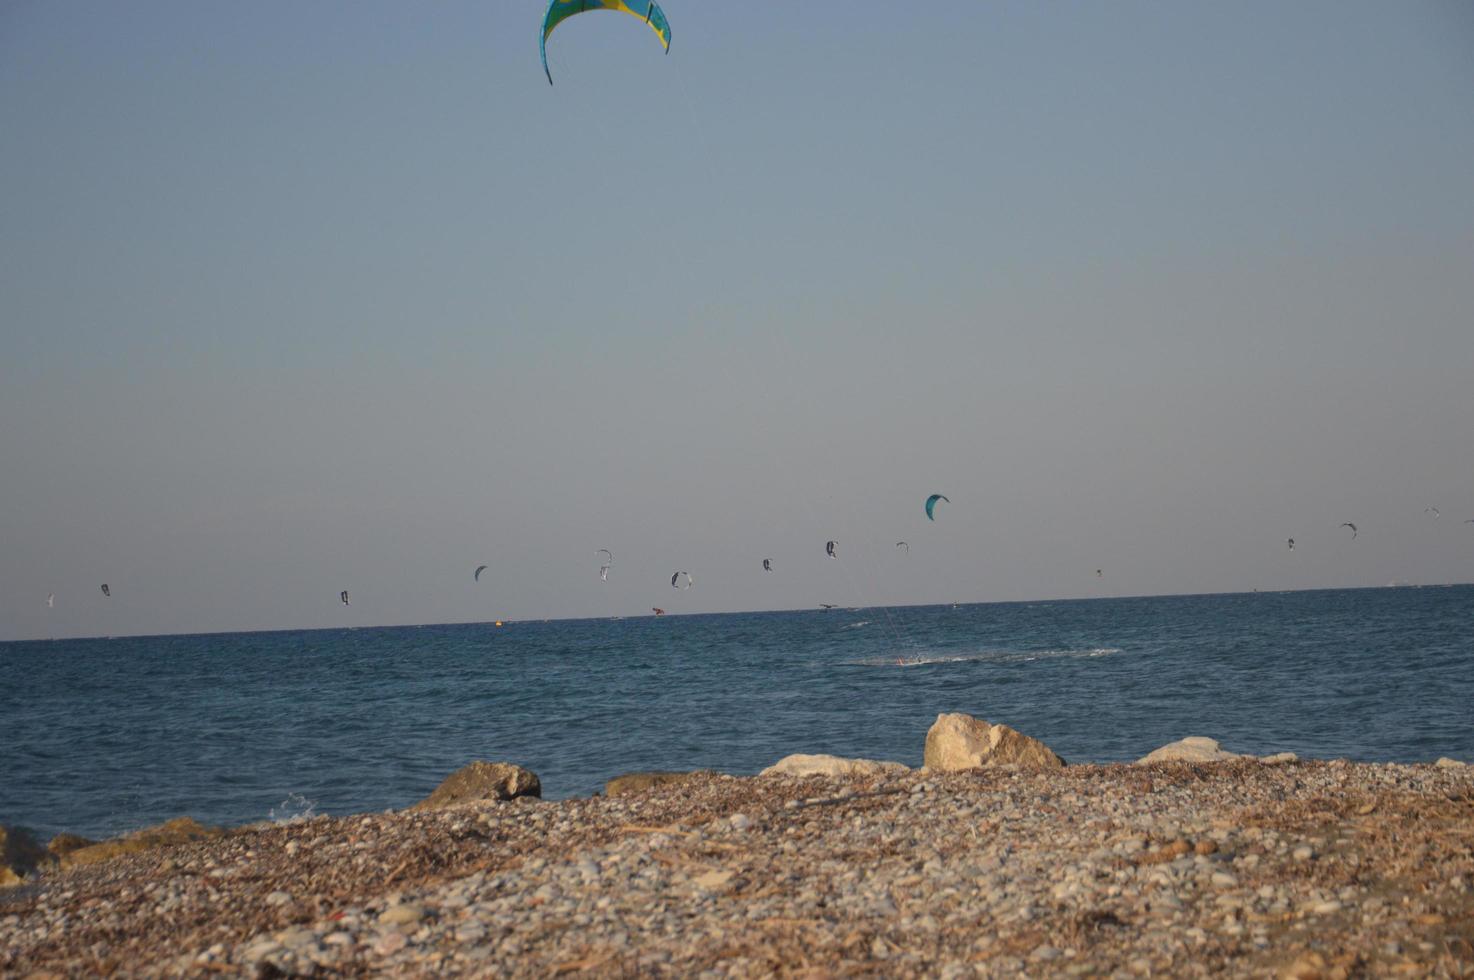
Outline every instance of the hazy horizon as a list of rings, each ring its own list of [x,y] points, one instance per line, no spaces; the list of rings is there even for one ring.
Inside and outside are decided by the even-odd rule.
[[[634,18],[602,13],[569,19],[548,44],[554,86],[541,73],[536,36],[545,3],[316,6],[163,1],[136,8],[20,1],[0,13],[0,640],[398,625],[811,608],[1468,583],[1474,572],[1474,116],[1474,9],[1465,3],[1058,7],[943,0],[915,19],[878,2],[772,12],[745,6],[662,0],[674,36],[668,56]],[[921,509],[931,492],[949,496],[931,523]],[[601,583],[598,548],[616,555]]]
[[[35,637],[0,640],[0,644],[9,643],[38,643],[74,640],[145,639],[152,637],[176,637],[253,634],[258,633],[341,632],[346,630],[413,629],[470,626],[482,626],[506,628],[527,623],[545,624],[614,621],[636,618],[655,618],[653,611],[648,610],[643,614],[604,616],[576,616],[548,618],[467,620],[417,623],[368,623],[363,625],[268,628],[244,630],[206,630],[194,632],[83,635],[63,637]],[[1307,588],[1269,591],[1251,590],[1247,592],[1131,594],[1103,596],[1062,596],[970,602],[956,605],[1024,605],[1098,601],[1208,598],[1244,595],[1271,595],[1310,592],[1375,591],[1380,588],[1465,588],[1474,586],[1474,582],[1450,582],[1446,583],[1393,583],[1380,587],[1369,586],[1346,589]],[[895,604],[886,606],[835,606],[828,611],[819,606],[803,606],[783,608],[664,613],[664,618],[819,612],[856,612],[880,608],[897,610],[943,607],[953,604],[944,602]],[[908,635],[903,629],[897,635]]]

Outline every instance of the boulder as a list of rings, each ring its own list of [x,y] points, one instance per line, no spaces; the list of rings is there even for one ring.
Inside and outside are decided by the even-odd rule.
[[[1256,760],[1264,764],[1273,765],[1298,761],[1298,756],[1291,752],[1282,752],[1264,756],[1232,753],[1221,748],[1217,739],[1195,736],[1185,738],[1161,747],[1138,760],[1137,764],[1176,761],[1198,763],[1223,762],[1243,759]]]
[[[613,778],[606,782],[604,792],[606,797],[614,797],[638,793],[655,787],[682,782],[695,776],[716,775],[712,770],[698,770],[694,771],[656,771],[628,773]]]
[[[67,854],[85,847],[93,846],[96,842],[76,834],[63,832],[53,837],[46,847],[47,851],[54,857],[59,859]]]
[[[1462,768],[1467,764],[1449,757],[1441,757],[1433,764],[1439,768]]]
[[[909,772],[909,767],[897,762],[847,758],[824,754],[792,754],[763,770],[758,775],[822,776],[845,777],[875,775],[887,772]]]
[[[1275,754],[1258,757],[1259,761],[1264,764],[1271,765],[1275,765],[1298,761],[1298,756],[1292,752],[1281,752]]]
[[[941,771],[959,771],[982,767],[1010,764],[1034,768],[1062,768],[1065,762],[1043,743],[1002,724],[995,725],[962,713],[940,714],[927,733],[924,754],[924,766]]]
[[[179,817],[156,826],[143,829],[121,837],[75,848],[61,855],[62,867],[88,865],[123,855],[136,853],[162,847],[204,840],[223,836],[226,832],[223,828],[202,825],[190,817]]]
[[[493,763],[477,760],[452,773],[426,798],[410,808],[414,810],[437,809],[481,801],[502,801],[527,796],[541,798],[540,779],[529,770],[509,763]]]
[[[37,868],[49,862],[49,857],[30,832],[22,828],[0,825],[0,888],[13,886],[21,883],[25,877],[35,872]]]
[[[1245,757],[1222,749],[1218,741],[1211,738],[1195,736],[1185,738],[1161,747],[1138,760],[1138,764],[1178,761],[1201,763],[1211,762],[1228,761]]]

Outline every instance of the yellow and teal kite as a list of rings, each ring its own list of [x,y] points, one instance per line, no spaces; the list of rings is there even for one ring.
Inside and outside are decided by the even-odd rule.
[[[558,24],[570,17],[586,11],[603,9],[623,12],[641,18],[657,35],[668,54],[671,41],[671,30],[665,14],[654,0],[550,0],[543,22],[540,44],[542,62],[550,84],[552,80],[546,57],[546,41]]]

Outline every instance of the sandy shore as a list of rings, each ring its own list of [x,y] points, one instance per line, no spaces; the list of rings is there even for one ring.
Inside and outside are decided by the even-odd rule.
[[[1474,976],[1474,768],[1311,762],[1245,763],[1078,766],[1051,772],[999,769],[952,774],[907,771],[853,779],[703,776],[629,797],[471,804],[444,810],[363,815],[247,829],[223,838],[151,851],[57,873],[0,896],[0,974],[311,975],[874,976]]]

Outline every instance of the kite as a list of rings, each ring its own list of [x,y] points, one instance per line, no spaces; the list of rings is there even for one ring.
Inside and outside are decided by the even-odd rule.
[[[1348,522],[1342,524],[1339,526],[1347,527],[1351,529],[1353,533],[1353,539],[1355,539],[1357,535],[1357,528],[1355,524]]]
[[[106,583],[101,584],[101,590],[105,597],[110,597],[111,594],[109,585]]]
[[[48,594],[47,601],[47,608],[54,608],[54,593],[50,593],[52,594]]]
[[[547,60],[546,47],[547,40],[556,27],[568,18],[586,11],[603,9],[626,13],[641,18],[656,34],[664,49],[668,54],[671,41],[671,29],[665,14],[654,0],[550,0],[543,22],[540,41],[540,49],[543,66],[550,85],[552,80]]]
[[[340,601],[346,606],[351,605],[350,600],[349,593],[346,589],[340,592]]]
[[[693,583],[692,577],[688,572],[678,571],[672,575],[671,580],[672,587],[683,590],[690,588]],[[679,583],[684,576],[684,585]]]
[[[1288,538],[1288,549],[1293,551],[1295,547],[1295,542],[1293,538]]]
[[[762,559],[762,565],[763,569],[767,572],[771,572],[772,568],[771,559],[767,558]]]
[[[836,548],[836,541],[831,540],[826,543],[826,553],[829,558],[833,559],[837,559]]]
[[[934,520],[934,507],[938,501],[950,503],[949,499],[943,495],[934,493],[927,498],[925,505],[926,514],[929,520]]]
[[[905,541],[897,541],[895,547],[899,549],[904,549],[905,554],[909,554],[909,544]]]
[[[489,566],[485,565],[480,565],[475,570],[473,574],[473,580],[479,582],[479,575]]]

